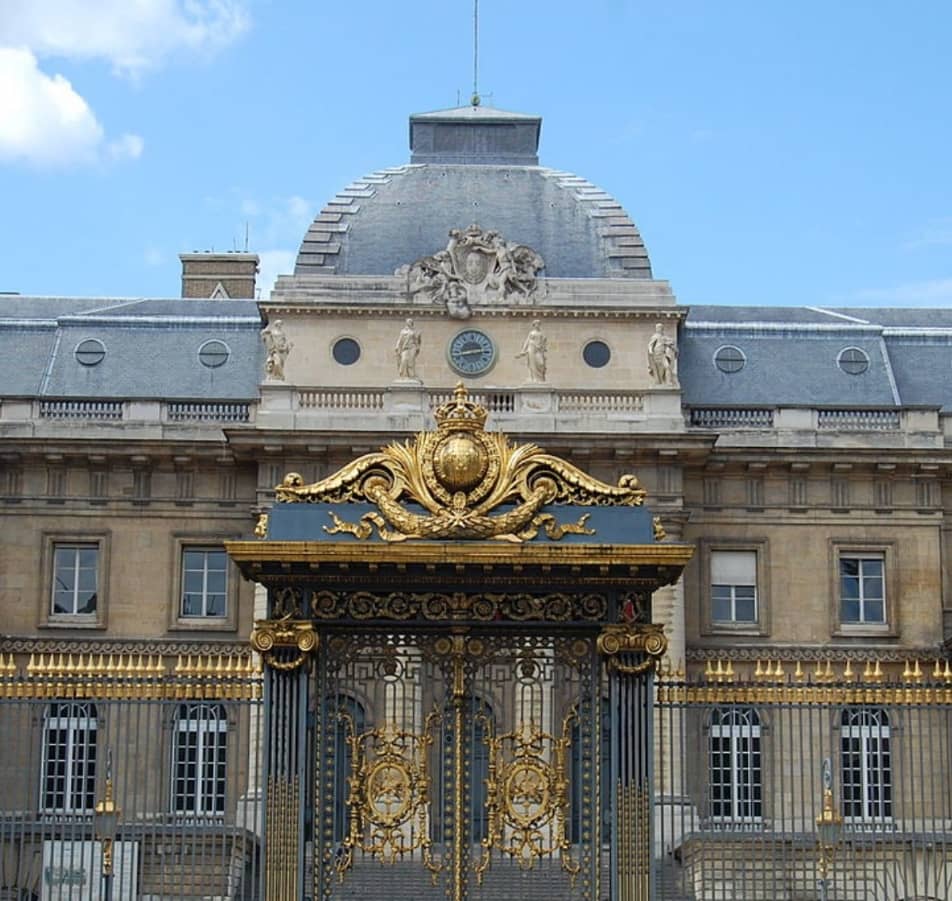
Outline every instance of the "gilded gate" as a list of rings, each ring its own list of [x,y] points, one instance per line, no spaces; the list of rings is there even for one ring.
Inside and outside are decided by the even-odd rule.
[[[301,898],[485,898],[648,899],[651,885],[650,821],[652,672],[666,645],[660,628],[651,624],[650,593],[677,578],[692,549],[662,542],[664,532],[643,504],[645,493],[633,475],[607,485],[533,445],[518,445],[484,428],[487,413],[460,389],[435,412],[437,428],[358,459],[337,473],[311,486],[291,472],[276,489],[276,503],[259,524],[259,541],[230,543],[229,551],[245,574],[268,587],[268,619],[258,622],[251,641],[265,663],[265,897],[274,901]]]

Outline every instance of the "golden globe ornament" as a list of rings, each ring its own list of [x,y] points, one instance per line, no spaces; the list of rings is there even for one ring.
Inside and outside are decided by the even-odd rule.
[[[488,455],[484,447],[471,435],[464,432],[456,432],[440,442],[434,452],[433,463],[434,472],[441,485],[449,492],[467,491],[477,486],[485,476],[488,468]]]

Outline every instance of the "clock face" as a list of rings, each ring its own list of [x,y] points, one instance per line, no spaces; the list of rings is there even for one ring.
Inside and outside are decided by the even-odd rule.
[[[457,334],[450,342],[448,350],[448,356],[451,367],[459,374],[467,376],[479,375],[488,371],[494,363],[496,358],[496,350],[492,339],[481,331],[474,329],[465,329]]]

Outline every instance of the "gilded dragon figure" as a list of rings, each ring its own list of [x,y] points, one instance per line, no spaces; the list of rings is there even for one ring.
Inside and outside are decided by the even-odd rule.
[[[437,430],[420,433],[404,443],[394,443],[377,452],[365,454],[331,476],[307,486],[299,474],[290,472],[275,490],[277,502],[347,503],[367,501],[378,509],[363,514],[357,523],[347,523],[331,510],[332,525],[323,527],[329,534],[346,533],[365,540],[376,532],[382,540],[393,542],[411,539],[496,539],[518,542],[534,539],[541,529],[550,540],[569,534],[595,534],[586,525],[587,513],[574,522],[561,523],[543,508],[551,504],[641,506],[646,493],[634,475],[623,475],[615,486],[597,480],[561,458],[544,452],[534,444],[514,445],[504,434],[485,432],[486,409],[469,399],[467,389],[460,383],[452,399],[435,410]]]

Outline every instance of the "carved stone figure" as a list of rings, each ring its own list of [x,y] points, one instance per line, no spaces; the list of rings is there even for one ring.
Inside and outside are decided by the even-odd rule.
[[[542,332],[540,320],[533,320],[531,328],[517,357],[526,359],[530,382],[537,383],[544,383],[546,376],[547,339]]]
[[[422,337],[419,331],[415,329],[413,320],[408,318],[399,335],[394,349],[397,363],[398,377],[402,379],[417,380],[416,369],[416,360],[420,350]]]
[[[284,366],[289,353],[293,346],[292,342],[288,338],[283,329],[283,320],[277,319],[270,323],[262,330],[261,334],[266,350],[265,372],[268,380],[281,381],[285,380]]]
[[[678,353],[675,339],[665,334],[664,325],[659,322],[655,327],[655,332],[648,341],[647,352],[649,373],[656,384],[664,386],[678,386]]]
[[[416,261],[406,269],[408,295],[412,298],[421,293],[433,302],[443,304],[451,318],[470,318],[472,306],[482,302],[530,302],[536,300],[541,288],[539,274],[545,265],[542,257],[529,247],[508,242],[495,231],[484,231],[474,223],[466,230],[452,229],[449,233],[449,241],[445,249]],[[404,274],[402,266],[397,274]]]

